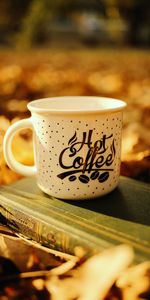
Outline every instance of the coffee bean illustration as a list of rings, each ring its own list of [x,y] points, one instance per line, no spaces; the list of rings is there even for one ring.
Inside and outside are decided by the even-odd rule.
[[[99,182],[105,182],[108,178],[109,176],[109,172],[104,172],[100,174],[99,179],[98,177]]]
[[[75,181],[76,180],[76,176],[75,175],[71,175],[69,178],[70,181]]]
[[[91,179],[93,180],[97,179],[99,175],[99,171],[97,170],[95,171],[93,171],[91,175]]]
[[[89,177],[85,175],[81,175],[80,174],[79,179],[82,183],[88,183],[89,181]]]

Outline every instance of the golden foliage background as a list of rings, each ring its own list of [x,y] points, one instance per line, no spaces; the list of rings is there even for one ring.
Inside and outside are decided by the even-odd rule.
[[[31,50],[27,52],[21,51],[0,51],[0,151],[0,184],[6,184],[20,178],[20,175],[16,174],[7,167],[3,156],[2,145],[4,134],[10,124],[21,118],[29,116],[26,105],[30,100],[46,97],[68,95],[92,95],[99,96],[114,97],[125,100],[128,105],[124,113],[122,155],[121,174],[145,181],[150,182],[150,80],[149,76],[150,72],[150,57],[148,51],[144,50],[129,50],[113,49],[109,50],[103,49],[87,50],[82,48],[79,50],[57,50],[53,49],[49,50]],[[26,130],[15,137],[13,144],[13,149],[17,159],[23,163],[31,165],[33,162],[32,141],[30,132]]]

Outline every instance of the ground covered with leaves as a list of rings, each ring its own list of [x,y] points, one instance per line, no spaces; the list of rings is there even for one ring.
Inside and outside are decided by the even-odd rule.
[[[134,253],[132,248],[127,245],[119,245],[98,253],[87,259],[82,248],[77,248],[75,256],[69,255],[46,248],[29,240],[22,239],[22,237],[17,236],[5,227],[0,225],[0,300],[36,300],[40,299],[45,300],[118,300],[140,300],[149,299],[150,295],[150,261],[145,261],[138,264],[134,263]]]
[[[21,177],[9,169],[4,160],[2,149],[3,137],[8,127],[17,120],[29,116],[26,105],[29,101],[43,97],[71,95],[89,95],[114,97],[125,100],[128,105],[124,113],[122,155],[121,174],[148,182],[150,182],[150,57],[148,52],[131,50],[82,50],[78,51],[68,50],[47,50],[33,50],[29,52],[0,51],[0,173],[0,184],[7,184]],[[36,300],[40,299],[65,300],[129,300],[150,299],[150,263],[146,262],[134,265],[134,254],[132,249],[126,245],[121,245],[98,254],[86,260],[84,251],[79,249],[74,257],[68,256],[62,253],[52,253],[51,250],[32,245],[10,232],[6,228],[0,227],[0,300],[6,300],[31,299]],[[16,157],[20,162],[31,165],[33,161],[32,139],[30,131],[25,130],[16,136],[13,142],[13,150]]]

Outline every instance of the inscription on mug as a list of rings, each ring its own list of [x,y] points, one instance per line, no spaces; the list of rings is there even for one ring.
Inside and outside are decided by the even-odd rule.
[[[115,147],[115,139],[113,133],[109,135],[104,134],[100,136],[98,140],[92,140],[93,136],[93,131],[92,129],[87,132],[84,131],[82,134],[82,140],[78,139],[77,132],[75,131],[74,135],[69,139],[68,144],[61,152],[59,156],[59,163],[60,167],[65,170],[56,176],[62,180],[66,178],[70,181],[78,180],[86,185],[90,180],[98,180],[99,183],[105,182],[109,178],[109,174],[113,171],[112,165],[114,161],[116,152]],[[84,156],[82,155],[84,151]]]

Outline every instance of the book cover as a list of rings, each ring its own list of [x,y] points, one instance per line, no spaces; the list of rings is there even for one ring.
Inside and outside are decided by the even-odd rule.
[[[10,186],[5,186],[0,188],[0,211],[1,221],[17,232],[42,244],[58,251],[62,251],[70,254],[74,254],[75,248],[81,246],[87,251],[87,255],[91,255],[108,247],[122,243],[130,244],[134,248],[136,255],[136,260],[141,261],[150,258],[150,235],[148,201],[150,194],[150,189],[148,185],[124,178],[121,179],[118,189],[106,196],[95,200],[77,201],[64,201],[52,198],[41,192],[37,186],[34,178],[25,178]],[[110,209],[111,207],[116,209]]]

